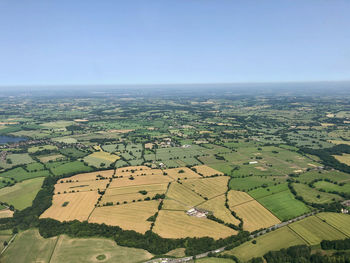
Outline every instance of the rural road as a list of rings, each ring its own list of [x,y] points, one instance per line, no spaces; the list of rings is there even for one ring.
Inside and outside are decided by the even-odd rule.
[[[288,225],[292,223],[300,220],[313,215],[317,214],[319,211],[314,211],[309,213],[308,213],[298,217],[292,219],[270,227],[270,228],[265,229],[253,235],[250,235],[250,239],[264,234],[273,230],[273,229],[277,229]],[[147,261],[143,262],[146,263],[160,263],[158,262],[165,263],[176,263],[187,262],[191,260],[193,260],[193,256],[187,256],[189,257],[177,258],[160,258]],[[225,247],[223,247],[218,249],[199,254],[194,257],[197,259],[202,258],[207,256],[210,252],[215,253],[213,254],[219,253],[225,250]]]

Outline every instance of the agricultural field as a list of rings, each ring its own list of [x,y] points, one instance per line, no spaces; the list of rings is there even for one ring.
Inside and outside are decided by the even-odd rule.
[[[336,184],[324,181],[319,181],[314,184],[314,185],[317,189],[324,190],[327,192],[331,192],[334,191],[342,193],[350,193],[350,181],[344,184]]]
[[[338,161],[347,165],[350,166],[350,154],[345,154],[345,153],[341,155],[334,155],[334,156]]]
[[[299,196],[303,196],[304,200],[310,203],[320,203],[318,204],[326,203],[330,203],[336,201],[342,200],[342,199],[339,195],[322,192],[308,186],[309,185],[295,183],[293,186]]]
[[[21,210],[27,207],[31,206],[32,202],[36,196],[37,193],[40,189],[44,178],[40,177],[39,178],[29,179],[22,182],[18,183],[13,186],[0,189],[0,201],[8,203],[9,205],[13,205],[16,209]]]
[[[95,152],[87,156],[83,159],[89,166],[93,166],[97,168],[103,167],[107,167],[109,166],[120,158],[119,156],[102,151],[98,151],[100,152]]]
[[[186,215],[186,213],[182,211],[177,211],[161,210],[157,218],[154,228],[154,232],[165,238],[172,238],[195,237],[201,237],[210,236],[216,239],[223,238],[230,236],[238,232],[223,225],[207,219],[205,218],[199,218]]]
[[[330,213],[321,213],[315,216],[317,217],[326,223],[330,225],[338,230],[348,237],[350,237],[350,219],[349,215],[344,214]]]

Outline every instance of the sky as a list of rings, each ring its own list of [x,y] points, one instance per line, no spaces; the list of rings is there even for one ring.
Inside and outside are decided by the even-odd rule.
[[[55,85],[140,84],[216,83],[257,82],[329,81],[350,80],[350,0],[344,0],[159,0],[73,0],[43,0],[0,0],[0,86],[23,85]]]

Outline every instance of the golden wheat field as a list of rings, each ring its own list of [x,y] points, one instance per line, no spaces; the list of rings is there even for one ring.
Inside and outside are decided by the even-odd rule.
[[[186,167],[178,167],[180,168],[165,169],[164,172],[166,173],[172,178],[176,180],[178,179],[191,178],[201,178],[201,176],[200,175],[196,173],[192,170]]]
[[[203,196],[203,197],[212,198],[214,197],[225,193],[227,189],[227,185],[229,178],[228,176],[219,176],[217,177],[209,178],[191,179],[183,181],[183,185],[191,189],[195,192]]]
[[[212,168],[206,165],[197,165],[199,166],[195,166],[191,168],[195,168],[197,172],[198,173],[204,176],[221,175],[223,175],[223,173]]]

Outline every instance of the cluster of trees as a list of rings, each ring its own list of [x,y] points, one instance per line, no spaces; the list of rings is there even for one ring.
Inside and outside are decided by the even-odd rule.
[[[322,249],[327,250],[345,250],[350,249],[350,238],[346,238],[348,239],[340,240],[332,240],[334,241],[324,240],[321,243],[321,245]]]
[[[261,263],[265,262],[270,263],[313,263],[346,263],[350,262],[350,253],[342,252],[343,253],[338,252],[330,255],[324,255],[320,253],[311,253],[311,248],[305,245],[296,246],[290,247],[286,249],[282,249],[278,251],[271,251],[267,253],[262,257],[250,259],[250,263]]]

